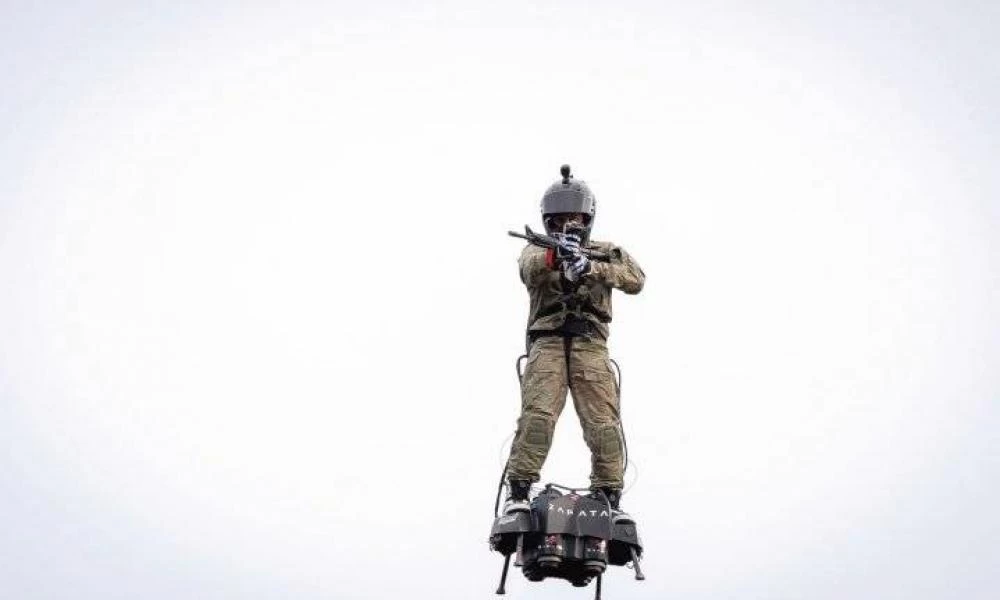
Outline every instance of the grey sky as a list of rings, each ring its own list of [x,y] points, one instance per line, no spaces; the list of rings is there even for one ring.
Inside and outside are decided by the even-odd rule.
[[[513,264],[520,246],[503,232],[537,220],[538,199],[566,161],[599,198],[595,237],[619,242],[638,258],[650,279],[643,295],[618,298],[610,348],[624,368],[623,414],[634,467],[624,505],[638,518],[647,547],[647,582],[635,583],[624,569],[606,578],[607,598],[991,598],[1000,583],[1000,483],[998,204],[998,12],[993,3],[574,3],[434,4],[313,3],[279,9],[264,3],[5,4],[0,13],[0,336],[0,516],[0,596],[9,598],[463,598],[492,596],[501,561],[486,548],[494,488],[519,403],[512,362],[522,349],[526,300]],[[588,455],[571,408],[563,416],[543,478],[568,484],[586,482]],[[590,598],[560,581],[532,586],[516,573],[508,587],[512,598]]]

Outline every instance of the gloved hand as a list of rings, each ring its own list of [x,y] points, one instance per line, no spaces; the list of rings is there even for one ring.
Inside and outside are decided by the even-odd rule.
[[[553,235],[560,243],[556,250],[556,257],[558,261],[565,262],[574,260],[580,253],[581,239],[578,235],[572,234],[557,233]]]
[[[590,259],[585,255],[578,251],[575,257],[563,261],[563,275],[569,282],[576,282],[590,271],[591,263]]]

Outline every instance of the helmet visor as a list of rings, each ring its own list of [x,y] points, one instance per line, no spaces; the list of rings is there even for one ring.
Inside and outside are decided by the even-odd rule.
[[[542,208],[543,214],[568,213],[580,213],[588,215],[592,214],[593,210],[593,198],[588,194],[584,194],[579,190],[570,188],[564,189],[550,190],[543,199]]]

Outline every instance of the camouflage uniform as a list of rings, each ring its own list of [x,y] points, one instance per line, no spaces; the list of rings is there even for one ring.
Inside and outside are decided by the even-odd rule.
[[[546,259],[546,249],[530,245],[523,250],[519,262],[521,279],[528,289],[530,299],[529,332],[530,348],[522,382],[522,410],[508,462],[508,478],[536,481],[551,445],[554,428],[570,390],[592,458],[591,486],[621,489],[623,474],[622,442],[617,389],[606,344],[611,318],[611,294],[613,287],[632,295],[641,291],[646,277],[637,263],[621,248],[605,242],[590,242],[587,247],[608,252],[613,256],[611,262],[591,262],[591,271],[576,286],[570,285]],[[572,329],[578,335],[564,335],[565,329]]]

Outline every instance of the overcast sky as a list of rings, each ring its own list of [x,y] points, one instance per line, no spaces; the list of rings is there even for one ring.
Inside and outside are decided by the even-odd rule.
[[[537,203],[565,161],[595,190],[598,208],[594,238],[618,242],[637,258],[649,278],[641,296],[616,296],[610,348],[623,367],[623,416],[632,462],[624,505],[638,520],[646,548],[645,583],[616,568],[604,581],[607,599],[993,599],[1000,584],[1000,315],[1000,121],[1000,10],[993,2],[729,2],[455,3],[266,3],[4,2],[0,14],[0,597],[40,599],[492,598],[502,560],[487,548],[495,488],[520,403],[513,361],[522,351],[527,298],[515,270],[520,244],[504,232],[540,222]],[[586,484],[590,457],[569,404],[542,478],[569,485]],[[532,584],[512,572],[510,598],[590,598],[561,581]]]

